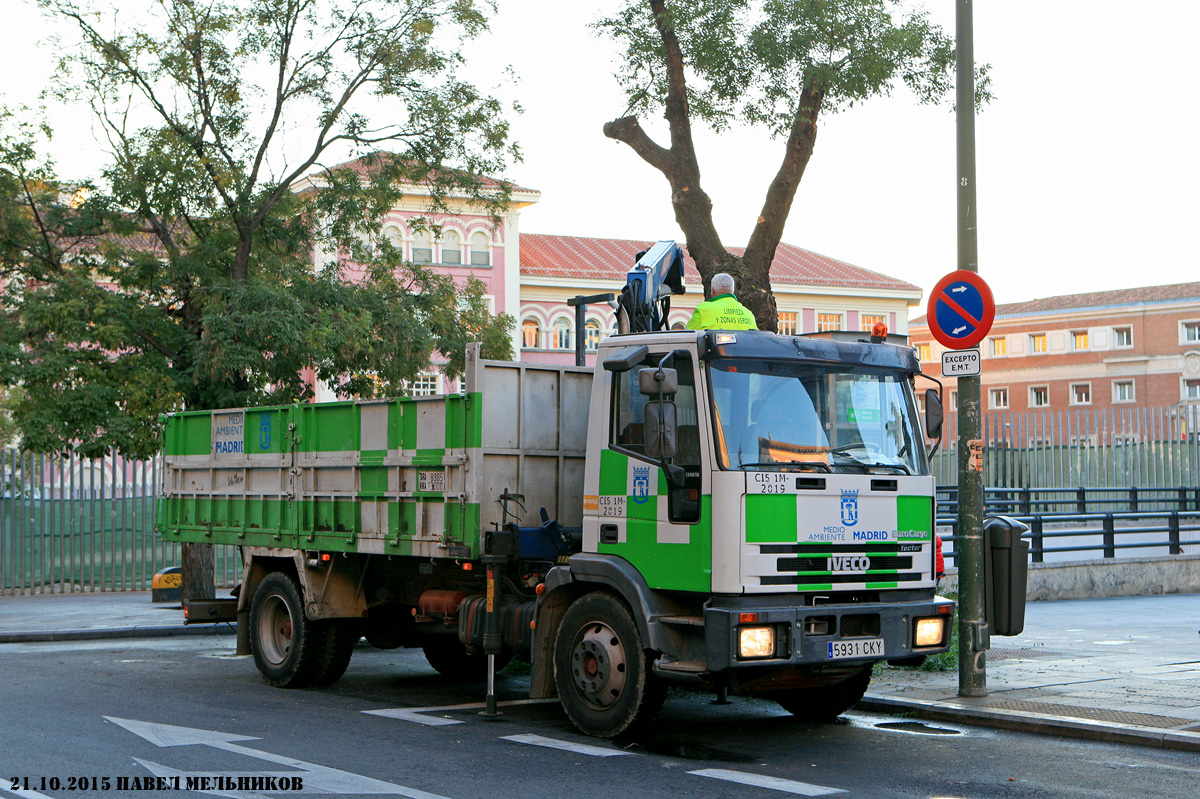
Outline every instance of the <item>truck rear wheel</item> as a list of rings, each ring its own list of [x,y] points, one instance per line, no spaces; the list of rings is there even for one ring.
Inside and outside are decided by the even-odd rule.
[[[643,728],[652,722],[661,709],[665,696],[665,687],[652,672],[639,631],[630,611],[620,599],[606,592],[592,592],[575,601],[566,611],[555,642],[555,679],[560,699],[569,718],[585,733],[602,738],[611,738]]]
[[[297,688],[311,685],[317,676],[326,635],[320,624],[309,621],[305,616],[299,587],[289,575],[279,571],[268,574],[260,583],[253,600],[250,622],[250,635],[252,652],[257,667],[266,682],[276,687]]]
[[[314,673],[313,685],[324,686],[332,684],[342,677],[348,666],[355,647],[362,636],[361,626],[353,619],[335,619],[319,623],[323,628],[324,638],[318,657],[318,663]]]
[[[776,694],[772,697],[787,711],[800,720],[815,723],[829,723],[835,721],[837,717],[851,708],[862,698],[869,684],[873,668],[869,666],[834,685],[812,688],[796,689]]]

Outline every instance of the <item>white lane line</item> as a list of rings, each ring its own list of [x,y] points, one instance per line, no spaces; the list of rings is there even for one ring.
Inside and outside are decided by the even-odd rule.
[[[504,736],[500,739],[531,745],[572,752],[578,754],[601,757],[628,755],[633,753],[616,749],[569,742],[548,738],[534,734],[517,734],[519,735]]]
[[[803,796],[825,796],[847,792],[843,790],[834,788],[778,778],[722,769],[705,769],[687,772],[690,774],[718,779],[740,784],[766,788]]]
[[[426,716],[425,713],[440,713],[465,710],[483,710],[487,705],[483,702],[476,702],[449,706],[444,706],[413,708],[397,708],[361,711],[365,714],[397,719],[427,726],[442,726],[465,723],[464,721],[436,716]],[[525,699],[500,702],[496,703],[498,707],[558,703],[558,699]]]

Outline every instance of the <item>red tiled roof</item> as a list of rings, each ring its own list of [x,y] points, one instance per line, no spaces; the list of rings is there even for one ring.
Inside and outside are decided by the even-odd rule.
[[[1200,298],[1200,282],[1183,283],[1062,295],[1013,303],[997,304],[996,316],[1018,316],[1028,314],[1071,311],[1116,306],[1131,306],[1147,303]],[[925,325],[925,315],[912,319],[910,326]]]
[[[548,277],[567,277],[623,281],[629,269],[633,266],[636,253],[648,249],[654,242],[526,233],[520,235],[521,274]],[[780,284],[918,292],[922,291],[918,286],[781,242],[777,249],[770,273],[772,283]],[[685,257],[686,282],[699,285],[700,277],[690,257]],[[731,253],[742,255],[745,248],[728,248]]]
[[[331,167],[330,171],[350,169],[361,176],[371,175],[372,170],[378,170],[378,160],[382,158],[400,158],[396,154],[382,151],[378,151]],[[478,178],[482,186],[490,187],[508,186],[511,191],[520,192],[532,192],[536,190],[521,187],[506,181],[497,180],[489,177]],[[409,166],[417,166],[415,161],[403,162]],[[458,170],[448,170],[454,172]]]

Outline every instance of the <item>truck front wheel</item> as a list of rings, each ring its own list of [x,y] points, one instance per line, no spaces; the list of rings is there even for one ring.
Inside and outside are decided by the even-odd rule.
[[[872,670],[870,666],[833,685],[814,688],[797,689],[778,693],[772,697],[787,711],[800,720],[815,723],[831,723],[840,715],[851,708],[863,697],[870,681]]]
[[[256,666],[266,682],[276,687],[297,688],[311,685],[316,678],[326,641],[325,630],[305,617],[299,586],[290,576],[282,572],[272,572],[263,579],[255,593],[251,610],[250,629],[251,646]]]
[[[606,592],[592,592],[578,599],[567,609],[557,635],[555,646],[555,681],[562,704],[569,718],[585,733],[602,738],[611,738],[643,728],[654,720],[662,706],[666,688],[652,672],[639,631],[630,611],[620,599]]]

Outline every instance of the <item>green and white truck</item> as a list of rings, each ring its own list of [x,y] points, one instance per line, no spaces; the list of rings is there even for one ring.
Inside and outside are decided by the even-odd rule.
[[[600,344],[595,368],[488,361],[469,348],[464,390],[456,395],[180,413],[168,418],[159,527],[164,540],[237,545],[245,568],[236,603],[240,648],[250,650],[266,682],[282,687],[327,684],[341,677],[360,638],[378,647],[421,646],[435,670],[484,677],[489,655],[532,662],[531,696],[559,697],[570,719],[588,734],[611,738],[653,720],[670,682],[717,692],[770,697],[803,719],[832,719],[862,697],[877,661],[913,661],[948,648],[953,604],[935,593],[940,552],[927,447],[941,432],[939,391],[928,389],[924,419],[919,413],[914,380],[921,372],[913,349],[885,336],[787,336],[755,331],[678,331],[613,336]]]

